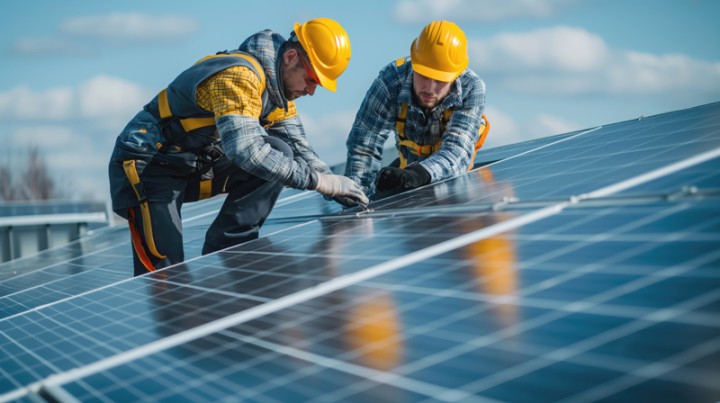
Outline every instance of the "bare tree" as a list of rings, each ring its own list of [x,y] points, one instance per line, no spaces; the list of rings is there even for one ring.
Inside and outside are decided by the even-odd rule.
[[[29,146],[27,152],[27,164],[25,169],[20,171],[10,168],[19,165],[14,163],[8,158],[0,164],[0,196],[2,201],[32,201],[56,199],[61,198],[64,196],[57,188],[55,179],[51,176],[47,163],[37,146]]]
[[[13,180],[11,172],[6,163],[2,163],[0,166],[0,200],[5,201],[10,201],[16,199],[16,190],[13,184]]]

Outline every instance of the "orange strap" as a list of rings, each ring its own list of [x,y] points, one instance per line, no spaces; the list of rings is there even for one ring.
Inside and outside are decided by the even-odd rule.
[[[147,254],[143,245],[142,239],[136,226],[135,217],[135,213],[133,209],[128,209],[128,213],[129,217],[128,222],[130,229],[131,235],[131,239],[134,249],[137,254],[140,261],[143,265],[149,272],[153,272],[156,270],[153,264]]]
[[[468,168],[468,171],[472,170],[476,156],[477,152],[479,151],[483,144],[486,138],[490,128],[490,124],[488,119],[486,117],[483,113],[482,118],[481,125],[479,130],[480,134],[479,138],[475,145],[475,149],[474,149],[470,164]]]
[[[159,253],[155,245],[149,208],[145,193],[136,168],[135,160],[127,160],[123,162],[123,167],[137,197],[140,204],[141,212],[143,220],[143,229],[145,236],[145,241],[151,254],[160,259],[164,259],[166,257]]]

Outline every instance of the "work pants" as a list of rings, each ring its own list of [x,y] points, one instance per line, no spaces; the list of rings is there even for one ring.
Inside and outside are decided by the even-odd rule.
[[[200,200],[201,178],[199,172],[187,176],[145,177],[141,178],[145,191],[151,194],[156,190],[153,186],[160,188],[160,193],[169,195],[167,202],[147,201],[149,213],[144,217],[140,206],[129,209],[128,216],[133,241],[134,275],[136,276],[184,261],[183,236],[181,209],[183,203]],[[272,209],[284,186],[280,181],[269,182],[244,171],[238,166],[226,158],[220,158],[212,167],[213,174],[210,197],[227,192],[226,198],[218,214],[206,233],[202,253],[206,254],[233,246],[257,238],[261,227]],[[291,149],[284,141],[271,137],[264,137],[267,143],[290,158],[294,157]],[[151,224],[145,222],[149,214]]]

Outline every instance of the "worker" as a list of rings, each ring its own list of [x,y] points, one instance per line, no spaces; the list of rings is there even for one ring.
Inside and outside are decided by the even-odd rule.
[[[181,205],[227,192],[227,197],[205,236],[202,253],[206,254],[257,238],[260,229],[284,187],[315,190],[328,197],[341,197],[357,204],[368,204],[368,199],[358,185],[346,177],[333,174],[308,143],[294,100],[305,95],[313,95],[318,85],[335,92],[338,78],[350,63],[351,47],[347,33],[337,21],[326,18],[317,18],[295,26],[288,40],[270,30],[261,31],[247,38],[236,50],[219,52],[200,60],[180,74],[133,118],[117,138],[109,166],[113,211],[128,220],[131,232],[135,275],[140,275],[184,260],[181,219]]]
[[[477,151],[485,140],[489,125],[483,114],[485,99],[485,83],[468,66],[467,40],[463,31],[454,23],[447,21],[434,21],[427,25],[411,45],[410,56],[397,59],[383,68],[367,92],[356,117],[347,140],[347,159],[345,175],[360,185],[367,194],[394,193],[405,191],[458,175],[471,169]],[[381,170],[383,146],[390,134],[394,134],[399,158]],[[352,199],[335,198],[349,206],[354,204]]]

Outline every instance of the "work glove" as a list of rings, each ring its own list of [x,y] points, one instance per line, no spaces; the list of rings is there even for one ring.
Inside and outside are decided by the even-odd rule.
[[[410,190],[430,183],[431,177],[428,171],[418,164],[413,164],[404,169],[393,167],[387,167],[381,170],[378,176],[378,180],[376,186],[377,191],[382,192],[400,192]]]
[[[344,176],[340,175],[319,173],[318,171],[317,176],[317,184],[315,190],[324,195],[332,198],[337,201],[341,198],[348,203],[367,205],[370,201],[358,184],[352,180]]]

